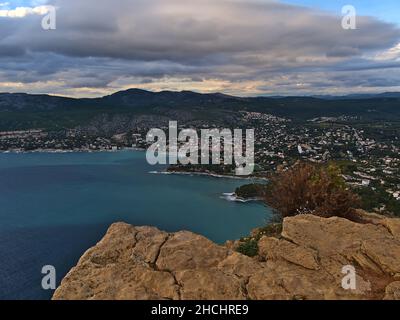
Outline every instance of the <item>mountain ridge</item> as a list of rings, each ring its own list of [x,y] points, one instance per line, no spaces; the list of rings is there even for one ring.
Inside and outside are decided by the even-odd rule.
[[[212,122],[218,119],[218,125],[222,125],[227,118],[232,124],[242,111],[263,113],[303,121],[319,117],[337,117],[346,116],[369,120],[383,120],[400,121],[400,98],[394,93],[372,98],[347,98],[325,99],[311,96],[265,97],[239,97],[227,95],[220,93],[201,93],[190,91],[162,91],[156,92],[133,88],[97,98],[75,98],[55,96],[42,94],[34,95],[23,93],[0,93],[0,131],[42,128],[50,130],[68,129],[88,125],[92,120],[102,116],[113,117],[122,115],[126,118],[136,119],[140,116],[162,117],[174,120],[191,119],[197,121],[207,121]]]
[[[92,98],[84,97],[79,98],[45,93],[8,92],[0,92],[0,96],[5,95],[35,96],[40,97],[55,97],[73,100],[96,100],[121,94],[133,93],[136,94],[154,94],[154,95],[167,93],[184,94],[183,93],[207,96],[219,96],[227,98],[242,99],[255,99],[259,98],[264,99],[300,98],[330,99],[370,99],[386,97],[387,98],[400,98],[400,92],[390,92],[390,91],[378,93],[358,93],[338,95],[312,95],[314,94],[306,95],[262,95],[248,96],[232,95],[219,92],[202,93],[200,92],[189,90],[167,90],[155,91],[137,88],[134,87],[129,89],[119,90],[107,95]]]

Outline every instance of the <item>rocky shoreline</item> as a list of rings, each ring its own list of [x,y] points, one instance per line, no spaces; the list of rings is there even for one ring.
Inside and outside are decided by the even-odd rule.
[[[255,198],[244,198],[239,196],[235,193],[222,193],[224,194],[220,197],[228,201],[244,203],[253,202],[262,202],[263,200],[263,198],[253,197]]]
[[[180,171],[167,170],[163,171],[152,171],[149,173],[156,174],[174,175],[195,176],[204,176],[216,178],[234,179],[241,180],[251,180],[268,181],[268,179],[266,178],[255,176],[247,176],[225,175],[217,174],[206,171],[200,172],[202,171]]]
[[[366,223],[361,224],[337,217],[327,219],[309,215],[300,215],[284,219],[281,235],[274,237],[263,236],[258,242],[258,256],[251,258],[236,252],[232,242],[224,246],[217,245],[204,237],[185,231],[174,233],[163,232],[153,227],[137,227],[122,223],[113,224],[101,241],[82,256],[77,265],[68,273],[52,298],[58,300],[76,299],[81,300],[132,300],[189,300],[193,299],[208,300],[220,299],[225,300],[316,299],[400,299],[400,219],[371,216]],[[342,288],[343,266],[354,266],[356,274],[356,287],[353,291]]]

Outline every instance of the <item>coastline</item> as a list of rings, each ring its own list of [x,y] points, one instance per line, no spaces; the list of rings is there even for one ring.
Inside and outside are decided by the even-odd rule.
[[[239,196],[234,192],[232,193],[223,193],[221,197],[220,198],[227,200],[227,201],[245,203],[254,202],[259,202],[264,201],[262,200],[264,199],[255,197],[256,198],[246,198],[248,199]]]
[[[27,150],[0,150],[0,154],[21,154],[42,153],[49,153],[47,154],[55,153],[53,154],[60,153],[111,153],[125,151],[144,151],[147,149],[141,148],[130,148],[126,147],[128,148],[122,148],[115,150],[107,149],[101,150],[79,149],[72,150],[56,149],[38,149],[26,151]]]
[[[150,171],[149,174],[173,175],[194,176],[198,176],[209,177],[219,179],[230,179],[251,181],[255,183],[257,182],[267,182],[270,180],[266,178],[250,176],[251,177],[245,177],[229,175],[220,175],[208,172],[201,172],[179,171],[171,171],[165,170],[167,171]],[[220,198],[232,202],[246,203],[255,202],[262,202],[263,198],[259,197],[245,198],[239,196],[234,192],[227,192],[221,194]]]
[[[206,176],[216,178],[236,179],[239,180],[255,180],[264,181],[266,182],[270,180],[268,178],[253,176],[245,176],[225,175],[217,174],[209,172],[201,172],[183,171],[179,171],[167,170],[165,171],[151,171],[148,173],[155,174],[175,175],[179,175],[200,176]]]

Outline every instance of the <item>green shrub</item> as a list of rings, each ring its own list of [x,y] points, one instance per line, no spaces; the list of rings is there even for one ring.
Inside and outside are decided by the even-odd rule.
[[[374,189],[368,188],[358,188],[354,190],[360,196],[361,200],[361,208],[367,211],[374,211],[384,206],[384,210],[383,213],[392,214],[397,215],[395,216],[400,216],[400,201],[396,200],[393,196],[386,192],[385,188],[375,183]]]
[[[266,185],[262,184],[254,183],[255,184],[250,184],[244,185],[238,188],[237,188],[235,192],[237,196],[245,199],[252,198],[260,198],[265,196]]]
[[[258,241],[255,239],[250,238],[245,240],[238,246],[237,251],[242,254],[251,257],[253,257],[257,255],[259,250],[258,245]]]

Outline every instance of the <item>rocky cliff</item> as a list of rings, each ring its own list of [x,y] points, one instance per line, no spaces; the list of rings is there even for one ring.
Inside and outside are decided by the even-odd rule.
[[[68,273],[55,293],[53,299],[400,299],[400,219],[372,219],[369,223],[359,224],[340,218],[325,219],[310,215],[302,215],[284,220],[282,234],[278,237],[263,237],[259,242],[259,256],[251,258],[238,253],[225,246],[220,246],[201,236],[185,231],[170,234],[151,227],[136,227],[122,223],[113,224],[105,236],[97,245],[86,252],[75,267]],[[347,290],[342,288],[343,268],[347,265],[355,266],[356,275],[356,288]]]

